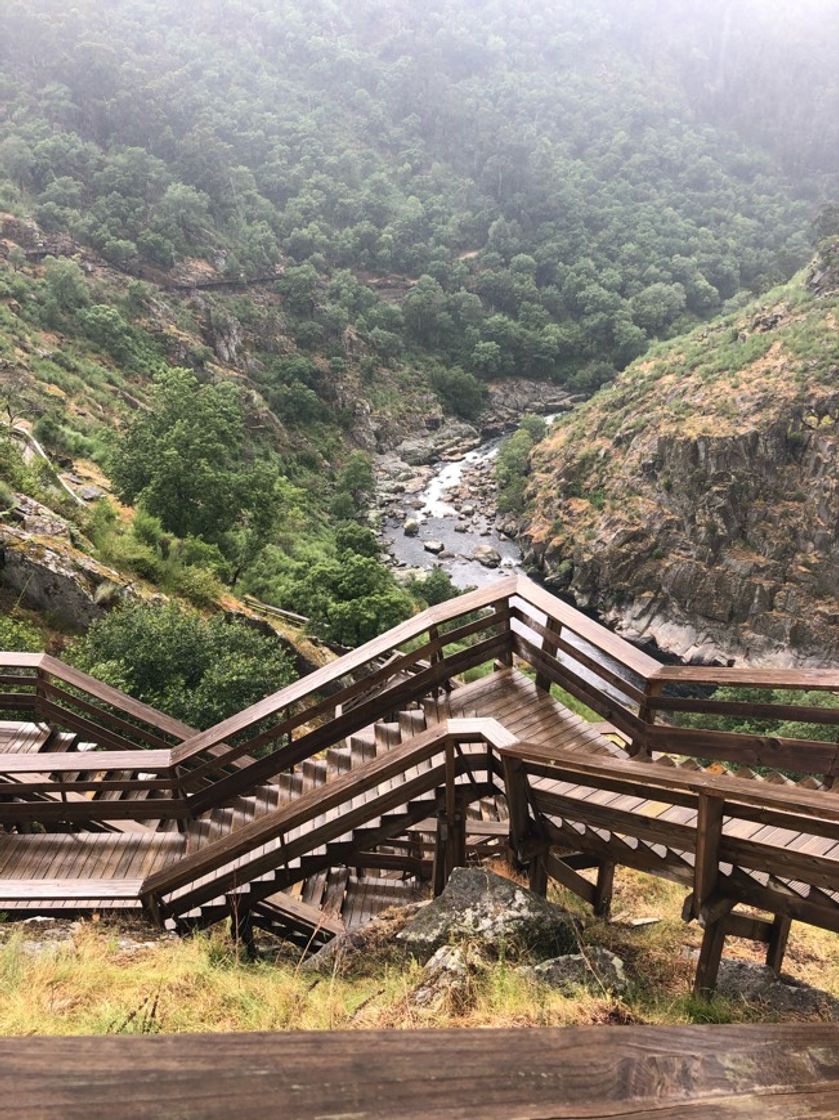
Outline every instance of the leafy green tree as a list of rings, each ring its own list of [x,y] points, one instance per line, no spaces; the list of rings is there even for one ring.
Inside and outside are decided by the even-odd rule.
[[[289,683],[296,676],[290,656],[278,641],[267,637],[242,622],[227,622],[220,614],[208,619],[172,604],[163,607],[143,604],[121,606],[93,624],[85,636],[74,644],[69,655],[73,663],[86,672],[171,715],[202,729],[217,723]]]
[[[455,366],[450,368],[439,367],[433,370],[430,376],[431,384],[447,411],[467,420],[477,418],[483,406],[484,389],[473,375],[459,367]]]
[[[312,567],[297,588],[298,609],[310,617],[312,630],[324,639],[340,645],[352,647],[362,644],[402,621],[412,613],[413,606],[409,595],[395,584],[391,575],[377,559],[346,550],[339,560],[322,562]]]
[[[150,411],[141,414],[129,425],[110,458],[110,472],[118,496],[127,503],[141,502],[152,515],[159,518],[164,528],[180,537],[194,536],[223,545],[230,535],[239,541],[237,571],[268,539],[282,503],[276,473],[262,463],[251,467],[245,463],[243,419],[233,387],[227,384],[201,384],[192,372],[182,369],[168,369],[157,376]]]
[[[349,457],[339,473],[337,486],[339,493],[344,493],[350,496],[357,510],[363,509],[374,492],[376,483],[371,460],[368,454],[361,451],[354,451]]]
[[[83,271],[75,261],[65,258],[59,259],[48,257],[44,265],[44,282],[48,295],[62,312],[71,312],[86,306],[90,300],[88,286]]]

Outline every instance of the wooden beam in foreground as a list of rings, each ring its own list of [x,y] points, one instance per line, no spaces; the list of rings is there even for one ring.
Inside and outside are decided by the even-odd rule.
[[[354,1120],[511,1120],[559,1120],[631,1117],[635,1120],[713,1120],[758,1116],[763,1120],[825,1120],[839,1116],[839,1026],[801,1024],[674,1027],[591,1027],[533,1030],[242,1034],[158,1037],[30,1038],[0,1039],[0,1086],[7,1120],[32,1120],[55,1116],[67,1120],[230,1120],[265,1120],[269,1115],[299,1120],[350,1118]]]

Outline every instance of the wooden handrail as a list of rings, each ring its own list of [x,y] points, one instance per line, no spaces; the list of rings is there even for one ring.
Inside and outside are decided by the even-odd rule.
[[[621,759],[584,756],[579,753],[526,743],[519,743],[498,750],[501,756],[539,764],[563,774],[567,773],[595,779],[606,777],[636,781],[644,786],[665,790],[709,794],[722,797],[728,802],[778,809],[807,815],[839,823],[839,793],[807,789],[797,785],[779,786],[766,782],[696,771],[686,771],[677,767],[652,766],[647,763]]]
[[[484,608],[508,597],[516,591],[519,581],[513,577],[426,610],[391,630],[216,725],[188,739],[175,749],[173,756],[175,763],[182,763],[210,747],[232,738],[254,725],[315,694],[396,647],[425,633],[429,628]]]
[[[664,683],[687,685],[750,687],[772,689],[814,691],[839,691],[839,669],[793,669],[703,666],[681,665],[677,666],[659,665],[651,675],[652,679]]]
[[[43,671],[67,684],[77,688],[103,703],[113,706],[132,718],[140,720],[180,741],[187,739],[196,734],[196,729],[113,687],[47,654],[43,654],[38,667]]]
[[[34,669],[38,675],[20,680],[30,690],[20,704],[116,750],[171,747],[171,758],[201,810],[299,762],[369,722],[437,688],[490,653],[509,665],[513,652],[534,669],[541,688],[558,683],[622,731],[639,755],[659,750],[836,776],[839,772],[839,754],[834,744],[682,727],[656,721],[657,717],[684,713],[797,720],[836,727],[839,711],[814,705],[718,700],[707,691],[724,686],[839,692],[839,671],[666,666],[522,576],[514,576],[431,608],[205,731],[198,731],[48,655],[23,653],[0,654],[0,670]],[[446,648],[472,635],[477,640],[464,651],[445,653]],[[280,741],[284,743],[269,759],[248,757]],[[15,708],[17,693],[0,696],[0,707]],[[684,693],[691,685],[707,694],[695,698]],[[421,642],[408,654],[399,652],[400,645]],[[73,698],[56,681],[81,694]]]

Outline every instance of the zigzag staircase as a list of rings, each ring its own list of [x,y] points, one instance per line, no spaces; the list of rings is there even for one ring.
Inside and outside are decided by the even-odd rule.
[[[0,842],[0,909],[22,913],[144,908],[178,928],[207,925],[230,913],[242,930],[260,924],[311,945],[366,920],[384,906],[440,889],[452,865],[515,849],[540,890],[551,875],[607,913],[614,867],[622,863],[694,886],[685,915],[711,921],[733,899],[838,929],[836,795],[827,792],[839,770],[836,742],[767,738],[679,724],[683,716],[772,715],[824,727],[839,724],[837,709],[801,704],[720,700],[714,690],[726,684],[812,693],[839,691],[835,672],[666,668],[523,578],[513,578],[436,607],[205,732],[198,732],[44,655],[2,655],[0,707],[17,718],[0,725],[0,820],[9,832]],[[733,807],[717,831],[712,892],[708,887],[705,812],[720,813],[707,790],[722,762],[739,770],[716,800]],[[593,724],[574,714],[551,690],[559,686],[606,721]],[[526,789],[509,811],[511,760],[518,750]],[[746,929],[742,916],[730,914],[727,928]]]

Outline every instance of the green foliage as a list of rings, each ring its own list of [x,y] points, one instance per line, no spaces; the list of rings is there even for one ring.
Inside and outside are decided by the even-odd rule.
[[[271,274],[282,257],[291,261],[276,282],[291,333],[302,348],[340,359],[348,327],[379,364],[430,353],[436,365],[484,377],[526,374],[591,389],[642,352],[650,337],[711,313],[741,287],[766,288],[804,261],[812,198],[829,195],[837,176],[836,86],[808,77],[836,71],[834,16],[815,26],[808,10],[791,29],[785,15],[766,19],[761,0],[721,8],[722,0],[684,11],[651,1],[593,0],[585,9],[564,0],[549,9],[493,0],[476,7],[459,0],[387,10],[380,0],[291,2],[278,8],[268,0],[231,0],[222,17],[206,1],[114,0],[103,39],[101,6],[90,0],[63,9],[55,0],[7,0],[0,15],[0,202],[21,208],[25,199],[48,234],[68,233],[122,270],[169,269],[187,257],[208,258],[228,278]],[[86,297],[84,282],[67,274],[45,294],[44,323],[56,330],[69,315],[120,364],[137,360],[137,337]],[[315,386],[278,386],[279,413],[293,425],[313,422]],[[459,385],[445,403],[466,416],[476,409],[474,386]],[[368,282],[393,276],[405,294],[402,306],[385,301]]]
[[[337,561],[323,561],[307,571],[296,587],[295,608],[310,618],[313,632],[327,641],[349,647],[360,645],[402,621],[412,613],[413,605],[408,594],[396,586],[388,570],[374,558],[348,550]]]
[[[348,495],[354,504],[356,510],[363,510],[369,499],[375,491],[375,478],[370,457],[362,451],[353,451],[339,473],[337,484],[338,493]]]
[[[830,742],[836,742],[836,725],[831,725],[767,717],[719,716],[685,713],[680,715],[679,721],[687,726],[716,729],[742,734]],[[713,698],[720,701],[809,707],[822,709],[828,712],[839,710],[839,695],[830,692],[782,690],[736,687],[722,687],[715,690]]]
[[[220,614],[204,620],[199,614],[174,606],[130,605],[116,609],[92,625],[87,634],[73,645],[70,655],[72,662],[90,674],[198,728],[207,728],[295,679],[293,665],[283,647],[241,622],[226,622]]]
[[[442,566],[435,565],[429,573],[421,578],[413,578],[408,585],[409,592],[421,605],[430,607],[440,604],[463,594],[472,588],[461,588],[454,584],[450,576]]]
[[[37,629],[29,623],[15,618],[9,615],[1,615],[0,620],[0,650],[6,651],[35,652],[42,650],[44,646],[43,638]]]
[[[544,420],[537,416],[526,416],[517,431],[501,445],[495,464],[495,475],[498,485],[498,509],[503,512],[523,512],[525,493],[532,449],[546,434],[546,425]]]
[[[141,502],[149,514],[159,519],[162,527],[180,537],[192,536],[225,546],[242,568],[268,541],[279,516],[283,495],[277,473],[266,463],[249,464],[245,461],[243,420],[234,389],[228,384],[202,384],[187,370],[171,369],[157,375],[151,411],[139,415],[129,427],[111,456],[110,471],[118,495],[124,502]]]
[[[474,419],[480,413],[483,403],[483,389],[477,379],[470,373],[455,365],[454,367],[438,367],[432,370],[430,377],[432,386],[447,410],[464,419]]]

